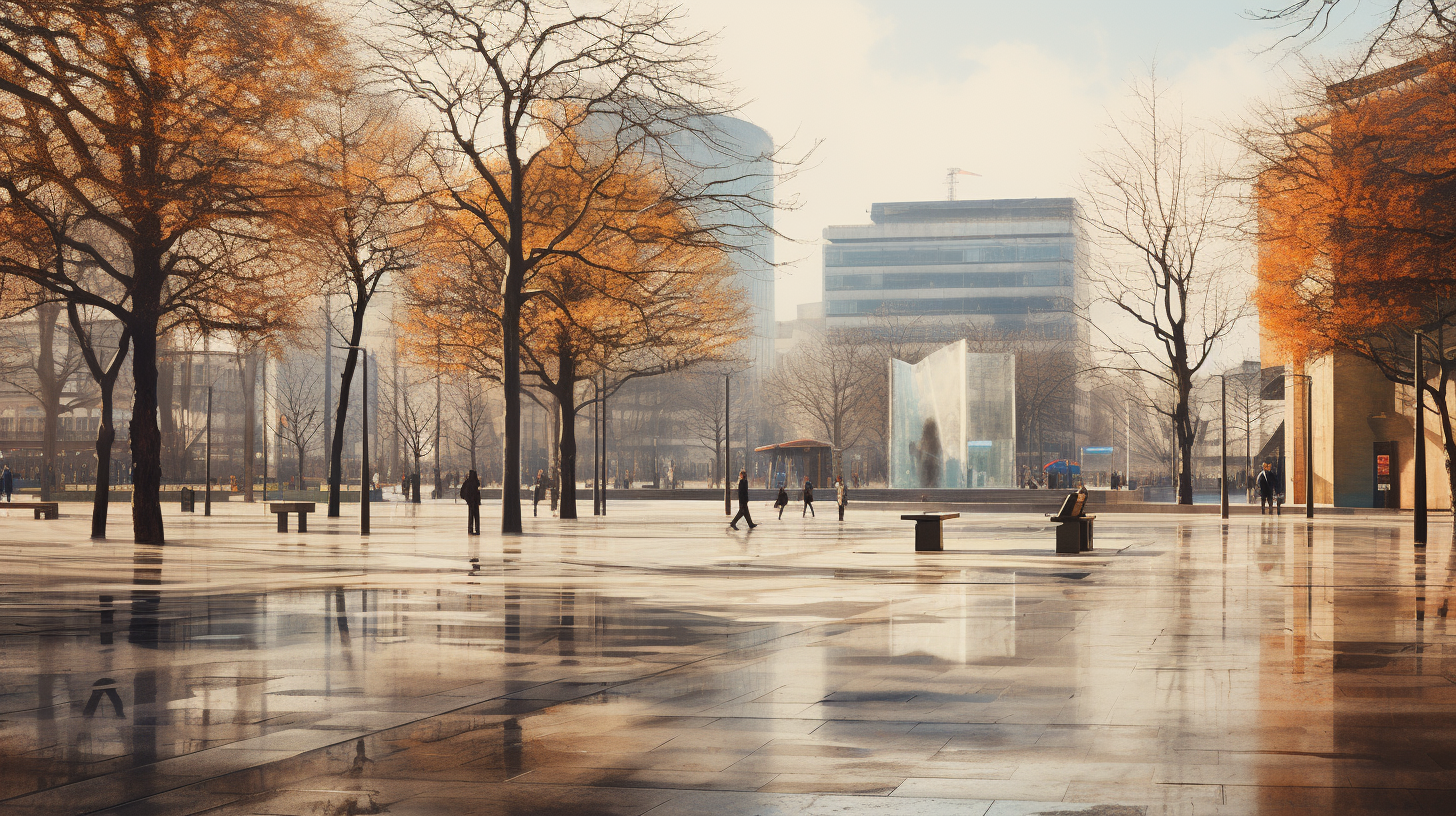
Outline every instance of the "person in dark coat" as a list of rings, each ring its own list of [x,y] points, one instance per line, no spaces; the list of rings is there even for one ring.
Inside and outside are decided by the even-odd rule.
[[[774,507],[778,509],[778,518],[781,519],[783,511],[789,502],[789,498],[785,487],[782,483],[779,487],[775,502]]]
[[[538,516],[538,506],[540,502],[545,496],[545,481],[544,470],[538,470],[538,472],[533,490],[533,516]]]
[[[738,513],[733,518],[729,525],[733,530],[738,530],[737,521],[741,518],[747,522],[750,530],[757,526],[752,520],[749,511],[749,488],[746,470],[741,470],[737,487],[739,507]]]
[[[813,506],[813,485],[807,478],[804,483],[803,496],[804,508],[801,514],[801,518],[807,514],[818,516],[814,513]]]
[[[480,535],[480,506],[481,498],[480,483],[476,470],[471,470],[459,489],[459,496],[466,503],[468,515],[467,521],[468,535]]]
[[[5,501],[10,503],[14,485],[14,477],[8,465],[4,465],[3,472],[0,472],[0,490],[3,490]]]
[[[1269,463],[1265,461],[1256,479],[1256,488],[1260,497],[1261,515],[1279,512],[1275,500],[1275,478]]]

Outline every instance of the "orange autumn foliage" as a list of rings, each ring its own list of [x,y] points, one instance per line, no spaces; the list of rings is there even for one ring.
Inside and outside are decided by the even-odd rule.
[[[724,249],[698,240],[701,231],[688,208],[666,202],[659,168],[647,162],[617,163],[607,169],[591,159],[591,150],[563,137],[544,149],[532,164],[525,191],[525,245],[553,247],[532,270],[524,288],[537,292],[522,307],[522,371],[538,386],[558,393],[604,368],[621,373],[669,369],[726,357],[746,333],[746,301],[733,283],[734,270]],[[501,283],[506,271],[505,255],[475,217],[453,206],[442,206],[430,225],[432,253],[410,279],[409,346],[418,356],[433,357],[437,346],[446,350],[446,364],[500,380]],[[488,213],[494,209],[496,198],[481,191],[471,202]],[[567,223],[579,217],[580,225],[568,232]]]
[[[1394,379],[1398,379],[1413,328],[1437,329],[1456,315],[1456,165],[1456,63],[1438,63],[1419,78],[1350,99],[1333,98],[1321,115],[1299,120],[1279,136],[1276,149],[1266,151],[1256,187],[1259,206],[1259,283],[1255,294],[1264,331],[1295,361],[1341,349],[1373,361]]]

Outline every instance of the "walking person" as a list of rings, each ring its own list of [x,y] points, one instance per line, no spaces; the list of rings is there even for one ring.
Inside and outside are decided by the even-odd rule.
[[[842,477],[836,477],[836,501],[838,509],[838,520],[843,521],[848,498],[848,491]]]
[[[806,479],[804,483],[803,496],[804,508],[801,513],[801,517],[807,515],[818,517],[813,508],[813,487],[812,482]]]
[[[480,483],[476,470],[471,470],[459,489],[459,496],[467,505],[468,518],[467,519],[468,535],[480,535],[480,506],[481,498]]]
[[[14,477],[8,465],[4,465],[3,472],[0,472],[0,490],[3,490],[4,496],[7,503],[11,502],[11,500],[14,484]]]
[[[781,519],[783,511],[789,502],[789,498],[785,486],[780,483],[774,506],[778,511],[778,518]]]
[[[1275,479],[1269,462],[1264,462],[1256,480],[1256,488],[1260,498],[1261,516],[1267,513],[1274,514],[1278,509],[1275,500]]]
[[[545,481],[544,470],[538,470],[535,483],[533,490],[533,517],[538,516],[538,506],[540,502],[545,496]]]
[[[738,530],[737,521],[741,518],[747,522],[750,530],[757,526],[752,520],[749,511],[749,488],[746,469],[740,471],[737,488],[739,507],[738,512],[733,518],[729,525],[734,531]]]

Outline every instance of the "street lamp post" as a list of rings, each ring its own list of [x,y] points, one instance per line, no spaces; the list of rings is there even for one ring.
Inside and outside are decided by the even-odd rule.
[[[731,504],[732,492],[730,486],[731,454],[731,374],[725,374],[725,415],[724,438],[725,442],[724,449],[724,488],[725,516],[732,515]]]
[[[212,441],[212,420],[213,386],[209,385],[207,391],[206,437],[205,448],[205,470],[204,515],[211,516],[211,486],[212,482],[211,473]]]
[[[1227,426],[1226,375],[1220,375],[1221,385],[1221,463],[1220,498],[1221,518],[1225,520],[1229,519],[1229,494],[1227,482],[1228,473]]]
[[[1290,378],[1302,379],[1306,381],[1305,471],[1305,494],[1306,518],[1314,519],[1314,507],[1313,490],[1314,486],[1313,467],[1313,433],[1312,428],[1313,414],[1312,410],[1313,388],[1313,377],[1305,374],[1288,374]]]
[[[369,461],[369,439],[367,390],[368,350],[359,346],[339,346],[340,348],[360,351],[361,367],[361,476],[360,497],[360,535],[366,536],[370,535],[370,499],[371,475]],[[347,399],[347,395],[342,395],[343,399]]]

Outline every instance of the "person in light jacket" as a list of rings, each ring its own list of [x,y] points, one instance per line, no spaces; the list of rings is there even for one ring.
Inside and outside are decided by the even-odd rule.
[[[842,477],[836,477],[836,501],[838,509],[838,520],[843,521],[848,498],[848,489],[843,481]]]
[[[538,506],[540,502],[545,496],[546,485],[544,471],[539,469],[533,490],[533,517],[538,515]]]

